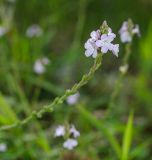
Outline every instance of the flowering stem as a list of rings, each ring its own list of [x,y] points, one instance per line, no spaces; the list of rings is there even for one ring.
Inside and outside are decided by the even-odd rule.
[[[110,98],[110,103],[109,101],[108,109],[105,116],[105,120],[108,116],[109,118],[109,116],[113,109],[115,105],[115,100],[117,97],[120,91],[122,84],[123,79],[126,73],[127,73],[127,69],[126,72],[120,72],[119,78],[117,80],[115,84],[115,86]],[[131,52],[131,43],[127,43],[129,44],[126,44],[125,53],[122,64],[122,66],[126,66],[127,65],[128,67],[128,62]]]
[[[45,106],[41,109],[38,111],[33,111],[28,117],[23,120],[22,120],[10,125],[7,125],[0,127],[0,131],[4,130],[8,130],[12,128],[19,127],[20,127],[26,124],[31,120],[34,118],[40,118],[42,117],[44,113],[48,112],[52,112],[54,108],[54,106],[59,105],[57,104],[62,104],[67,98],[69,96],[75,93],[83,86],[88,83],[88,82],[93,76],[96,70],[101,66],[102,62],[102,54],[98,54],[98,55],[94,61],[94,63],[92,67],[91,67],[89,72],[87,74],[83,75],[83,76],[79,83],[74,84],[74,85],[71,89],[67,89],[64,94],[60,97],[56,97],[51,104]]]

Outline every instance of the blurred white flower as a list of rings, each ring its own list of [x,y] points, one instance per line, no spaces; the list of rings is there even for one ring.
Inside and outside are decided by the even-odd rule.
[[[131,42],[132,40],[132,36],[130,32],[129,33],[129,28],[128,23],[126,20],[125,23],[124,21],[120,30],[119,29],[120,38],[123,44],[124,43]]]
[[[7,145],[4,143],[0,143],[0,152],[5,152],[7,149]]]
[[[80,132],[77,130],[76,129],[74,125],[72,125],[69,132],[73,135],[74,138],[76,138],[80,136]]]
[[[46,70],[45,65],[49,64],[50,62],[51,61],[47,58],[45,57],[41,59],[37,59],[34,64],[34,69],[35,73],[39,74],[43,74]]]
[[[54,136],[57,137],[64,136],[65,134],[65,127],[61,125],[60,125],[56,128]]]
[[[96,58],[98,53],[98,50],[101,50],[102,53],[106,53],[109,51],[107,50],[112,51],[113,54],[117,56],[118,56],[119,48],[119,44],[114,45],[113,43],[112,45],[112,41],[115,39],[116,35],[113,33],[112,32],[111,28],[107,28],[108,32],[109,33],[101,34],[100,30],[95,31],[91,32],[90,36],[92,37],[88,39],[84,46],[86,50],[85,53],[85,54],[87,57],[92,56],[94,58]],[[106,23],[105,21],[104,23]]]
[[[26,34],[26,36],[30,38],[37,37],[41,36],[43,34],[43,30],[42,29],[39,25],[35,24],[31,26],[27,29]]]
[[[132,37],[129,32],[125,31],[127,32],[123,32],[120,34],[120,38],[123,44],[124,43],[131,42],[132,41]]]
[[[61,125],[60,125],[56,128],[54,136],[57,137],[64,137],[62,136],[66,135],[64,138],[66,137],[66,140],[63,144],[64,148],[66,148],[70,150],[74,148],[74,147],[78,145],[78,143],[76,139],[77,138],[80,136],[80,132],[76,129],[74,125],[70,125],[72,126],[66,128],[65,126]],[[67,137],[68,135],[68,139]]]
[[[127,72],[128,68],[128,64],[124,65],[119,67],[119,71],[124,74]]]
[[[0,37],[1,37],[7,33],[7,29],[5,27],[1,26],[0,27]]]
[[[127,43],[131,42],[134,34],[135,34],[139,36],[140,36],[140,32],[139,27],[138,25],[133,26],[135,25],[131,24],[133,25],[129,25],[129,22],[125,21],[125,23],[124,21],[120,30],[119,29],[120,38],[122,42],[123,43]]]
[[[63,145],[64,148],[71,150],[78,145],[78,144],[77,140],[70,138],[66,140]]]
[[[139,25],[135,25],[135,26],[132,31],[133,34],[137,34],[140,38],[140,32]]]
[[[68,97],[67,100],[66,100],[69,105],[73,105],[76,104],[80,96],[80,95],[81,94],[77,93],[75,94],[74,94]]]

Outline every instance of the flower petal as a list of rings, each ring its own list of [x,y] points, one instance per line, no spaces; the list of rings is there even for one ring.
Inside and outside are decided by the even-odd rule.
[[[132,38],[129,32],[123,32],[120,36],[121,40],[123,43],[130,42],[132,41]]]
[[[91,49],[87,49],[85,52],[86,57],[88,57],[92,55],[93,54],[93,50]]]
[[[99,41],[95,41],[97,42],[95,43],[97,47],[99,47],[103,46],[103,42],[101,40],[97,40]]]
[[[70,138],[68,139],[64,142],[63,147],[68,149],[71,150],[78,145],[78,144],[77,140]]]
[[[92,57],[95,58],[97,57],[97,50],[94,50]]]
[[[119,49],[119,44],[114,44],[116,45],[113,45],[112,51],[114,55],[118,57]]]
[[[103,53],[107,53],[108,49],[108,47],[104,46],[101,48],[101,52]]]

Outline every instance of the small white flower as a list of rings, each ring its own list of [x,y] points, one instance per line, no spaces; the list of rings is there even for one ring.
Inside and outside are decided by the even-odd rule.
[[[7,149],[7,145],[4,143],[0,143],[0,152],[5,152]]]
[[[115,38],[117,36],[113,33],[112,32],[111,28],[107,27],[106,29],[108,33],[103,34],[102,35],[100,30],[94,31],[91,32],[90,37],[92,37],[88,39],[84,46],[86,50],[85,53],[85,54],[87,57],[92,56],[94,58],[96,58],[98,53],[98,50],[101,50],[102,53],[107,53],[108,51],[112,51],[113,54],[117,56],[118,56],[119,49],[119,45],[117,44],[112,44],[112,42]],[[106,22],[104,21],[103,25],[106,25],[107,26]]]
[[[119,32],[124,32],[128,31],[128,22],[126,21],[124,21],[121,28]]]
[[[127,43],[132,41],[132,36],[130,32],[129,33],[129,28],[128,23],[126,20],[125,23],[124,21],[120,30],[119,29],[120,38],[122,42],[123,43]]]
[[[140,32],[139,27],[138,25],[133,26],[129,28],[129,24],[126,20],[125,23],[124,21],[120,30],[119,29],[120,38],[122,42],[123,43],[127,43],[131,42],[134,34],[138,35],[139,36],[140,36]]]
[[[45,65],[46,65],[50,63],[49,59],[45,57],[46,58],[39,59],[35,61],[34,68],[35,73],[39,74],[43,74],[46,70]]]
[[[115,44],[114,46],[112,43],[111,49],[112,53],[117,57],[118,57],[119,49],[119,44]]]
[[[71,139],[68,139],[64,142],[63,147],[67,149],[71,150],[78,145],[78,144],[77,140],[73,139],[69,138]]]
[[[132,33],[135,34],[137,34],[140,38],[140,32],[139,25],[135,25],[135,28],[133,28]]]
[[[66,100],[69,105],[73,105],[76,104],[80,96],[80,95],[81,94],[77,93],[75,94],[74,94],[68,97],[67,100]]]
[[[65,134],[65,127],[61,125],[60,125],[56,128],[54,136],[57,137],[64,136]]]
[[[27,37],[31,38],[36,37],[38,37],[42,35],[43,34],[43,30],[42,29],[39,25],[35,24],[31,26],[27,29],[26,33]]]
[[[124,43],[131,42],[132,41],[132,37],[129,32],[125,31],[127,32],[124,32],[120,33],[120,38],[123,44]]]
[[[119,68],[120,72],[124,74],[126,73],[128,69],[128,65],[127,64],[123,66],[120,66]]]
[[[86,49],[85,53],[86,57],[92,56],[94,59],[97,55],[97,51],[98,47],[96,45],[94,40],[90,39],[85,43],[85,49]]]
[[[76,138],[80,136],[80,132],[77,130],[76,129],[74,125],[72,125],[70,129],[70,133],[72,134],[74,138]]]
[[[117,56],[118,56],[119,49],[119,45],[117,44],[115,45],[111,43],[115,38],[117,36],[113,33],[112,32],[111,28],[109,28],[109,30],[108,34],[105,34],[101,35],[101,36],[100,40],[96,41],[96,45],[99,47],[101,47],[101,52],[103,53],[107,53],[108,51],[108,50],[112,51],[113,54]]]
[[[45,68],[41,61],[39,60],[37,60],[34,65],[34,71],[38,74],[43,74],[45,72]]]
[[[0,27],[0,37],[1,37],[7,33],[7,29],[5,27],[1,26]]]
[[[92,31],[90,35],[91,37],[92,38],[88,39],[84,46],[86,50],[85,53],[85,54],[87,57],[92,56],[94,58],[96,58],[97,54],[98,45],[97,47],[96,42],[100,37],[101,35],[100,30],[96,30],[98,31]]]

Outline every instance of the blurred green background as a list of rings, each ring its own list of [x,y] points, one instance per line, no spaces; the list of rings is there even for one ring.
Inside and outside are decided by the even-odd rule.
[[[111,53],[104,55],[102,67],[97,72],[91,81],[84,87],[80,91],[80,98],[76,105],[70,106],[66,102],[61,105],[57,106],[54,112],[45,114],[43,118],[33,120],[21,128],[16,128],[6,131],[0,131],[0,144],[4,143],[7,147],[5,151],[0,151],[0,160],[85,160],[117,160],[118,158],[109,142],[108,136],[103,131],[103,126],[111,132],[116,138],[121,147],[130,110],[134,108],[133,129],[132,145],[129,148],[129,160],[152,160],[152,56],[152,0],[146,0],[78,0],[0,0],[0,122],[0,126],[13,123],[28,116],[32,110],[38,110],[45,104],[50,103],[55,97],[63,94],[65,89],[70,88],[73,84],[81,79],[82,75],[88,71],[93,62],[93,58],[86,58],[84,54],[84,43],[89,37],[90,32],[99,28],[103,21],[107,20],[108,24],[117,35],[123,21],[131,18],[135,23],[139,24],[141,32],[141,39],[135,38],[133,42],[131,56],[129,60],[129,70],[122,82],[121,90],[116,99],[111,118],[103,122],[103,118],[104,114],[108,108],[108,103],[114,88],[115,82],[119,74],[119,67],[122,63],[125,45],[120,42],[119,35],[115,41],[120,44],[119,58],[114,57]],[[54,131],[57,124],[73,123],[80,132],[79,145],[72,151],[65,150],[62,146],[63,140],[54,138]],[[47,66],[44,74],[36,74],[33,68],[36,60],[47,56],[50,62]],[[27,29],[34,24],[40,26],[42,35],[35,37],[27,37]],[[5,28],[5,32],[1,28]]]

